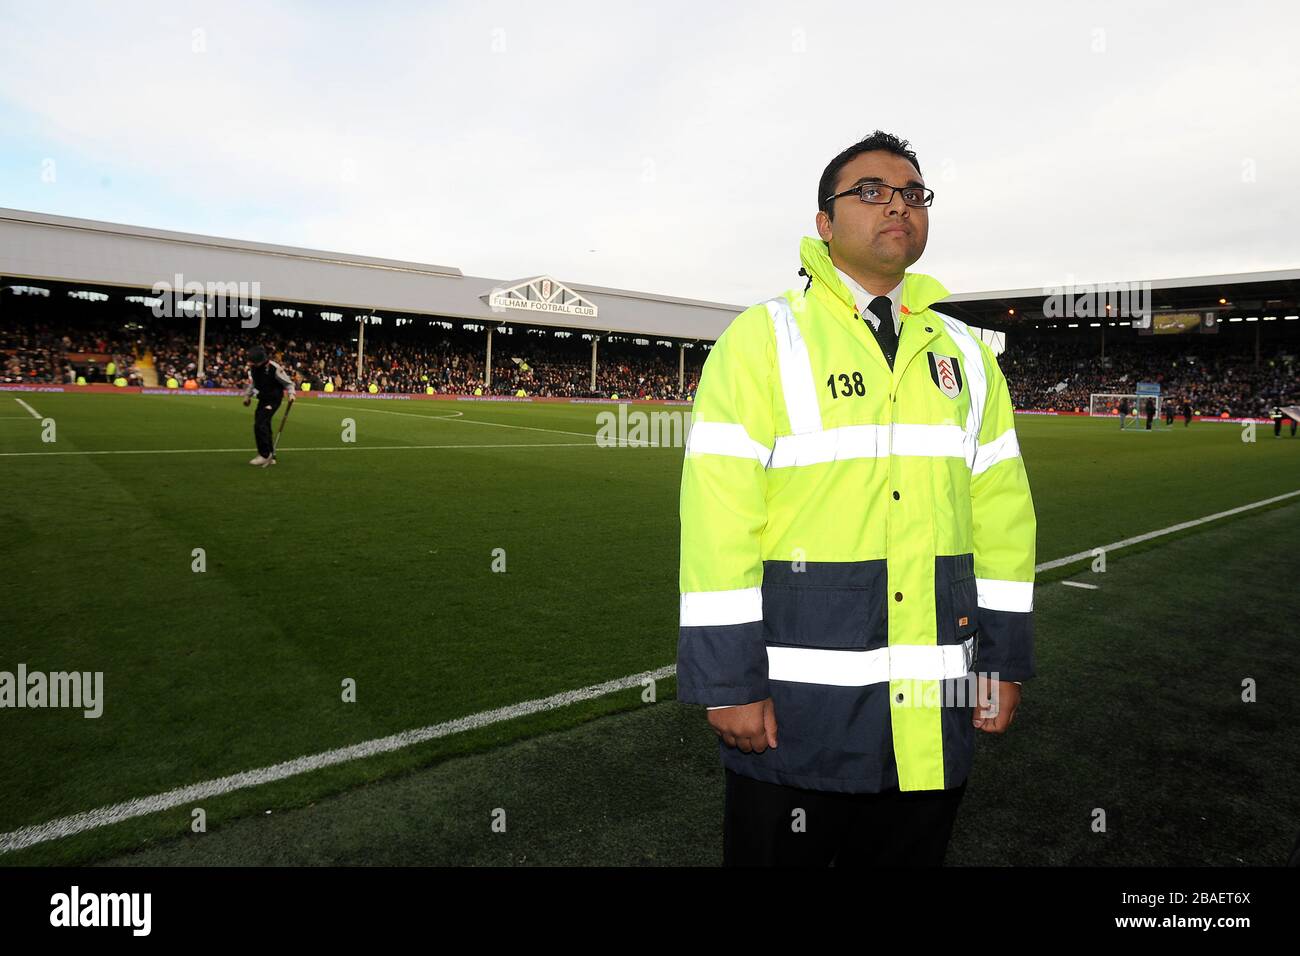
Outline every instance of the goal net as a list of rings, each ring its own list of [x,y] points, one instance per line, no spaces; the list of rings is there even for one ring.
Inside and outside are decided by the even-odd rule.
[[[1159,395],[1140,395],[1136,393],[1091,393],[1089,401],[1089,415],[1095,417],[1117,417],[1121,404],[1127,399],[1128,413],[1131,420],[1140,420],[1144,422],[1146,413],[1145,402],[1148,397],[1155,401],[1155,420],[1160,421],[1163,414],[1163,397]]]

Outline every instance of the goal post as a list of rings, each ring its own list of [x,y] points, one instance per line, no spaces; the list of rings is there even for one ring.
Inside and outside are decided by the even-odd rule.
[[[1090,393],[1089,400],[1089,415],[1093,417],[1112,417],[1118,414],[1121,403],[1126,399],[1130,412],[1138,408],[1139,399],[1136,393]]]
[[[1145,401],[1149,396],[1155,400],[1155,419],[1161,422],[1163,413],[1163,397],[1158,394],[1118,393],[1090,393],[1088,414],[1093,417],[1118,417],[1120,404],[1127,398],[1129,413],[1135,420],[1145,421]]]

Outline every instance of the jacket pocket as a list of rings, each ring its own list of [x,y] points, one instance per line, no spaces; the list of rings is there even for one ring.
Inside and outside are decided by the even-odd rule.
[[[946,635],[941,633],[940,638],[942,643],[962,643],[978,631],[978,610],[976,577],[972,574],[954,580],[950,586],[950,607],[949,630]]]
[[[936,642],[941,645],[963,643],[978,631],[979,622],[977,589],[973,553],[935,556]]]
[[[887,646],[885,587],[886,568],[883,560],[856,562],[804,562],[801,571],[795,571],[789,562],[766,561],[762,595],[765,641],[769,644],[843,650],[866,650]]]
[[[876,602],[871,592],[864,588],[800,587],[774,585],[763,587],[763,607],[765,640],[769,643],[833,649],[866,649],[877,624],[878,616],[871,607]]]

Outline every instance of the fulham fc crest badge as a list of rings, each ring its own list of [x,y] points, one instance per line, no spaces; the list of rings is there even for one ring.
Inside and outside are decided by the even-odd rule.
[[[954,399],[960,394],[962,386],[962,377],[959,363],[955,357],[940,355],[929,351],[928,356],[930,373],[933,381],[943,394],[950,399]]]

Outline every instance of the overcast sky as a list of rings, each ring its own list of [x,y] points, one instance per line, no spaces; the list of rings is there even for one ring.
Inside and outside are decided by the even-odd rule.
[[[910,139],[935,197],[928,250],[915,267],[960,292],[1300,267],[1300,5],[1290,3],[908,3],[544,2],[386,3],[158,2],[86,3],[0,2],[0,206],[185,231],[455,266],[470,274],[508,280],[544,273],[569,281],[747,305],[799,284],[798,238],[814,234],[815,190],[822,169],[836,153],[878,127]]]

